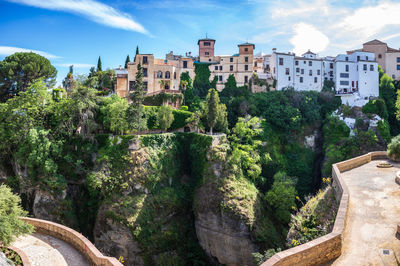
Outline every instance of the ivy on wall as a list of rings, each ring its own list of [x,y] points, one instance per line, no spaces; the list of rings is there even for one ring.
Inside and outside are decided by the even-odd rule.
[[[166,93],[160,93],[160,94],[148,96],[145,97],[144,102],[145,105],[157,106],[161,106],[164,102],[168,101],[173,102],[178,102],[180,105],[183,99],[183,95],[182,94]]]

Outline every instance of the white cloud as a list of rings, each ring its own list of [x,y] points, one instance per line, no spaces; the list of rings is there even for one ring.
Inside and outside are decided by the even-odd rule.
[[[49,59],[56,59],[61,57],[49,53],[37,50],[23,48],[6,46],[0,46],[0,55],[7,56],[13,54],[17,52],[33,52],[43,56]]]
[[[290,43],[294,46],[293,51],[297,54],[302,54],[309,49],[313,52],[318,53],[325,50],[329,44],[329,40],[327,36],[313,26],[309,24],[303,23],[299,23],[294,26],[294,31],[295,35],[290,39]]]
[[[58,64],[54,64],[55,66],[60,67],[70,67],[72,64],[74,68],[89,68],[95,66],[92,64],[76,63],[62,63]]]
[[[95,22],[111,27],[148,34],[147,30],[141,25],[133,20],[130,15],[121,12],[108,5],[92,0],[45,0],[47,1],[39,0],[8,0],[8,1],[35,7],[53,10],[58,10],[81,15]]]

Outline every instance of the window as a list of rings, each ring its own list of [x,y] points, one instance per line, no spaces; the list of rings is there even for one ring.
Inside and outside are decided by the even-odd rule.
[[[244,48],[244,51],[247,52],[248,52],[248,48]]]
[[[346,61],[348,61],[348,57],[346,55],[345,60]]]
[[[374,71],[374,65],[370,65],[370,71]]]
[[[349,72],[349,65],[345,65],[345,71],[348,72]]]
[[[245,62],[248,62],[248,57],[245,57]]]
[[[183,68],[187,68],[187,61],[183,61]]]
[[[209,62],[211,62],[211,58],[210,57]]]
[[[143,62],[143,64],[147,64],[148,62],[148,57],[147,56],[143,56],[142,60]]]
[[[244,82],[247,83],[248,83],[248,76],[244,76]]]
[[[333,69],[333,63],[330,63],[330,69]]]
[[[289,73],[289,68],[286,68],[286,72],[285,70],[286,75],[289,75],[290,71]]]
[[[319,70],[317,70],[317,75],[321,75],[321,71]]]
[[[162,78],[162,73],[163,72],[159,71],[158,70],[156,78],[157,77],[158,78]]]
[[[397,57],[397,63],[400,63],[400,57]]]
[[[289,77],[288,75],[288,81],[292,80],[291,79],[290,75]]]
[[[363,70],[366,71],[367,71],[367,64],[363,64]]]
[[[135,82],[136,81],[129,81],[129,89],[130,91],[134,90]]]
[[[296,68],[296,73],[299,73],[300,72],[300,68]]]
[[[230,61],[231,62],[233,62],[233,58],[231,56]]]
[[[318,82],[318,78],[316,77],[314,77],[314,83],[317,83]]]
[[[304,69],[301,69],[301,74],[304,74]]]
[[[312,76],[312,70],[309,70],[309,76]]]
[[[218,66],[215,66],[215,70],[218,70]]]
[[[275,66],[273,69],[273,72],[275,75],[276,71]]]
[[[381,53],[380,55],[379,53],[378,58],[380,58],[381,60],[382,56]]]
[[[148,89],[148,83],[146,80],[144,83],[143,81],[144,90],[147,91]]]
[[[230,65],[230,71],[233,71],[233,65]]]
[[[168,71],[166,71],[165,76],[166,79],[170,79],[170,72]]]
[[[302,62],[305,64],[306,64],[306,61]]]
[[[303,77],[300,77],[300,83],[303,83]]]
[[[400,65],[397,65],[397,70],[400,70]]]
[[[366,60],[368,61],[368,56],[366,56]]]
[[[349,78],[349,73],[340,73],[340,77],[343,78]]]
[[[284,61],[283,58],[279,58],[279,65],[283,65]]]
[[[255,63],[255,67],[257,67],[257,60]]]
[[[205,55],[209,55],[209,52],[205,52]]]
[[[245,71],[248,71],[248,65],[243,66],[245,67]]]
[[[177,74],[178,73],[174,72],[174,79],[178,78],[177,77]]]
[[[204,46],[211,46],[211,43],[209,42],[204,42]]]
[[[312,66],[312,61],[309,61],[309,66]]]
[[[148,72],[147,68],[143,68],[143,76],[146,77],[148,76]]]
[[[396,79],[396,77],[393,73],[392,78],[395,79]]]
[[[223,66],[220,66],[219,69],[221,72],[223,70]]]
[[[352,81],[352,86],[354,89],[354,81]]]
[[[219,81],[222,82],[223,76],[221,74],[219,77]]]
[[[357,56],[357,61],[360,61],[360,56]]]
[[[296,67],[297,66],[299,65],[299,61],[296,60],[295,63]]]
[[[341,80],[340,83],[340,85],[349,85],[349,81]]]

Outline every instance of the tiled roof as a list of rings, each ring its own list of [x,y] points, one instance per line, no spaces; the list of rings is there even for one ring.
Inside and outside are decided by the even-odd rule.
[[[202,38],[204,39],[199,39],[198,42],[199,45],[200,41],[211,41],[216,42],[216,40],[208,38]]]
[[[362,45],[378,45],[387,44],[383,42],[376,39],[373,40],[365,43]]]
[[[237,46],[253,46],[254,49],[255,45],[251,43],[247,42],[245,43],[240,44]]]
[[[310,54],[315,55],[317,55],[309,50],[307,52],[302,55]]]

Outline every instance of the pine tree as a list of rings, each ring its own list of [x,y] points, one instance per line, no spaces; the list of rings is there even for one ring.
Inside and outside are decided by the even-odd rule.
[[[130,62],[130,59],[129,55],[127,55],[125,63],[125,69],[129,68],[128,67],[128,63]]]
[[[73,74],[73,66],[72,64],[69,68],[69,73]]]
[[[131,96],[132,102],[127,111],[127,115],[129,124],[131,129],[135,131],[141,131],[146,129],[146,120],[144,108],[143,104],[146,93],[144,86],[143,79],[142,81],[143,75],[143,70],[140,62],[137,66],[137,71],[135,80],[134,91]]]
[[[97,72],[102,71],[102,64],[100,56],[99,55],[97,66]]]
[[[206,114],[208,125],[210,128],[210,133],[212,136],[213,132],[213,128],[217,122],[220,108],[219,107],[219,97],[218,92],[214,89],[210,89],[206,99]]]
[[[88,78],[90,78],[96,76],[96,74],[95,67],[91,67],[90,70],[90,74],[89,72]]]

